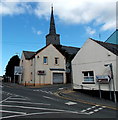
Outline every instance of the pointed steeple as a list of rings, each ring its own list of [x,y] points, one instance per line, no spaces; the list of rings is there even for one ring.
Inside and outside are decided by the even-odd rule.
[[[46,35],[46,45],[51,44],[56,45],[60,45],[60,35],[58,34],[56,34],[56,30],[54,18],[53,11],[53,6],[51,7],[51,11],[50,24],[49,33],[50,34]]]
[[[55,24],[53,12],[53,5],[51,8],[51,14],[50,23],[50,27],[49,34],[56,34]]]

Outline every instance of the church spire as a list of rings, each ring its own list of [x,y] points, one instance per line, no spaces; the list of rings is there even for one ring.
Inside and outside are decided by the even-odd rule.
[[[60,35],[58,34],[56,34],[55,22],[54,19],[53,10],[53,6],[51,7],[51,11],[50,24],[49,33],[50,34],[46,35],[46,45],[51,44],[56,45],[60,45]]]
[[[56,34],[55,24],[53,12],[53,5],[51,8],[51,14],[50,23],[50,27],[49,34]]]

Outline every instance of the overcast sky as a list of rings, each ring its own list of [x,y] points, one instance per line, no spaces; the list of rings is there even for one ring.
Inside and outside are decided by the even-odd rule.
[[[91,37],[98,40],[103,41],[104,41],[115,31],[116,27],[116,0],[62,0],[27,0],[27,2],[24,0],[2,0],[2,2],[0,5],[0,13],[2,24],[1,30],[2,38],[1,37],[2,43],[2,70],[0,71],[0,75],[4,74],[5,67],[11,57],[17,53],[20,57],[21,55],[23,50],[36,51],[44,46],[45,46],[45,35],[48,34],[49,29],[49,25],[50,15],[51,6],[53,3],[54,9],[55,23],[56,25],[57,33],[61,35],[61,44],[69,46],[81,47],[88,38]]]

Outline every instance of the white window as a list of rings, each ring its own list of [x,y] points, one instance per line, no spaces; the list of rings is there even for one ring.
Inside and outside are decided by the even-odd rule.
[[[55,57],[55,65],[59,65],[59,58],[57,57]]]
[[[48,58],[47,57],[43,57],[43,62],[44,64],[48,64]]]
[[[94,82],[94,72],[92,71],[84,71],[82,72],[84,76],[84,82]]]

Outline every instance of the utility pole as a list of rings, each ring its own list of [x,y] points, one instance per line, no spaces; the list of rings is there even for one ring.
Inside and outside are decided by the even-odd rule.
[[[112,63],[110,64],[109,65],[111,72],[111,77],[113,85],[114,97],[115,104],[117,102],[115,90],[115,86],[113,73],[113,68]]]

